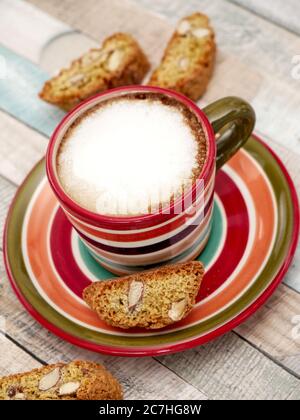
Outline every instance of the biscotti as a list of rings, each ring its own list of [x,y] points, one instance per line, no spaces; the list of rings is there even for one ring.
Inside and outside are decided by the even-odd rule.
[[[4,377],[0,379],[0,400],[118,400],[123,399],[123,395],[121,386],[115,378],[102,366],[98,364],[86,361],[74,361],[67,364],[61,363],[50,365],[24,373]]]
[[[83,100],[97,93],[108,89],[125,85],[136,84],[141,82],[149,69],[149,62],[139,45],[131,35],[123,33],[118,33],[111,36],[104,41],[101,48],[97,49],[92,49],[80,58],[72,62],[69,68],[61,70],[57,76],[46,82],[42,90],[39,95],[42,99],[52,104],[57,105],[66,110],[70,109]]]
[[[195,101],[202,96],[206,89],[213,72],[216,48],[214,37],[214,31],[210,25],[208,17],[200,13],[196,13],[188,17],[183,18],[179,23],[175,32],[171,38],[164,53],[161,63],[151,76],[149,83],[151,85],[167,88],[180,92]]]
[[[105,322],[115,327],[126,329],[136,327],[151,329],[162,328],[179,321],[188,315],[194,305],[204,273],[203,265],[198,261],[159,267],[158,269],[141,272],[113,280],[96,282],[86,288],[83,293],[83,297],[86,302],[98,315]]]

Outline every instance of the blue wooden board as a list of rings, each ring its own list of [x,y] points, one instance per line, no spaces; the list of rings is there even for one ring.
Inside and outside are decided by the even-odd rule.
[[[19,120],[45,135],[50,136],[54,129],[65,114],[65,112],[51,105],[44,102],[38,97],[38,93],[49,76],[35,64],[23,57],[0,45],[1,66],[0,89],[0,108],[13,116]]]

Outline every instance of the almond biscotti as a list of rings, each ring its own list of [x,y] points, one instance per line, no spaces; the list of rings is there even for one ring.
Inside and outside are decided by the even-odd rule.
[[[214,38],[214,31],[210,25],[208,17],[200,13],[196,13],[188,17],[183,18],[179,23],[175,31],[168,44],[161,62],[157,69],[153,73],[148,84],[152,85],[175,90],[187,96],[195,101],[199,99],[205,91],[212,75],[215,61],[216,46]]]
[[[102,366],[98,364],[86,361],[74,361],[67,364],[59,363],[47,366],[27,372],[0,378],[0,400],[118,400],[123,399],[123,394],[121,386],[115,378]]]
[[[108,89],[125,85],[136,84],[141,82],[149,69],[149,62],[139,45],[131,35],[123,33],[118,33],[107,38],[99,49],[92,49],[80,58],[72,62],[69,68],[61,70],[57,76],[46,82],[39,96],[44,100],[60,107],[66,110],[70,109],[83,100],[95,94]]]
[[[179,321],[187,316],[192,309],[198,293],[204,273],[203,265],[199,262],[195,261],[160,267],[154,270],[150,270],[108,281],[95,282],[84,290],[83,297],[86,302],[98,315],[105,322],[115,327],[126,329],[136,327],[151,329],[162,328]]]

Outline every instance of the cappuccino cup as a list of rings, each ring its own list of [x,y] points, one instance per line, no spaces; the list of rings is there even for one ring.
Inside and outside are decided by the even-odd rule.
[[[201,110],[196,104],[181,94],[161,88],[144,86],[129,86],[107,91],[83,102],[66,115],[51,137],[46,156],[46,165],[48,180],[66,216],[93,257],[108,270],[119,275],[133,272],[157,265],[191,260],[197,257],[204,248],[209,238],[212,219],[214,189],[216,171],[247,141],[253,130],[255,122],[255,113],[248,103],[236,97],[223,98]]]

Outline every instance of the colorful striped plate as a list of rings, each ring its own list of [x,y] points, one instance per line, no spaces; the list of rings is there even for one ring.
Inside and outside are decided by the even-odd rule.
[[[245,146],[217,175],[212,232],[207,246],[199,258],[206,266],[206,275],[195,307],[188,317],[174,326],[158,331],[135,330],[123,331],[108,326],[98,319],[82,300],[81,292],[90,282],[110,278],[112,274],[97,264],[87,251],[63,214],[45,178],[44,160],[37,164],[18,191],[8,215],[4,239],[5,261],[8,274],[14,290],[26,308],[40,323],[59,336],[77,345],[96,351],[114,355],[133,356],[147,356],[180,351],[206,342],[232,329],[257,310],[273,292],[287,270],[293,256],[298,239],[299,223],[299,208],[294,186],[284,166],[269,148],[259,139],[252,137]]]

